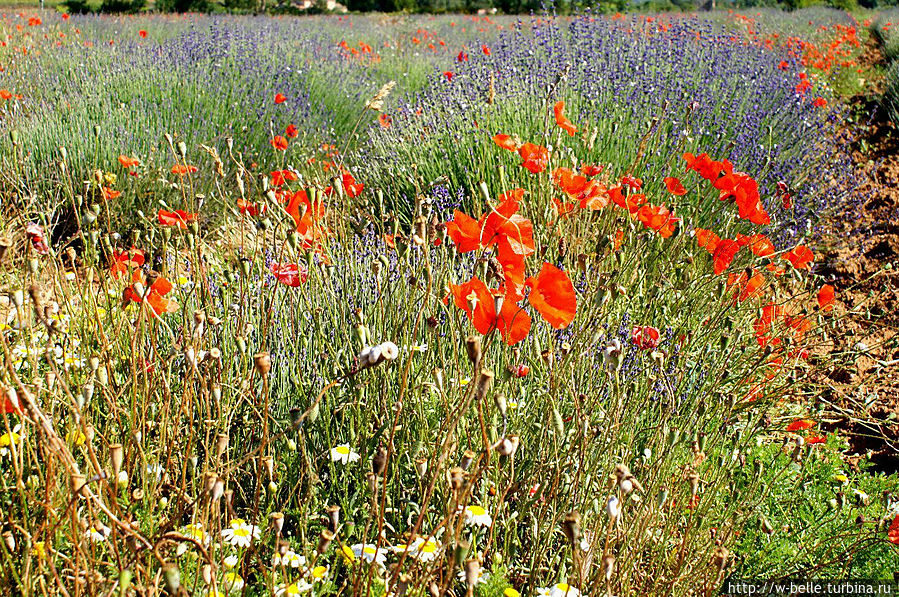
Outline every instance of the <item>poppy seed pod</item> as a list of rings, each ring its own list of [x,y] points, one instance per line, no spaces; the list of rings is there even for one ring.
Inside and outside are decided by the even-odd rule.
[[[486,396],[492,386],[494,375],[492,371],[488,370],[479,372],[476,383],[476,391],[475,393],[478,400],[483,400]]]
[[[119,474],[123,461],[123,448],[122,444],[109,444],[109,454],[111,466],[113,473],[113,478],[117,478]]]
[[[270,514],[270,518],[272,526],[275,530],[276,535],[280,536],[283,529],[284,523],[285,518],[283,512],[274,512]]]
[[[269,353],[261,352],[254,355],[254,365],[256,370],[263,378],[267,377],[271,369],[271,358]]]
[[[601,564],[601,569],[606,581],[610,581],[612,576],[614,572],[615,560],[616,562],[615,556],[611,554],[608,554],[602,557]]]
[[[562,522],[562,530],[566,537],[573,546],[577,545],[580,541],[582,536],[582,532],[580,524],[581,520],[581,515],[577,510],[573,510],[568,512]]]
[[[460,462],[459,467],[464,470],[468,469],[476,456],[474,452],[470,450],[466,450],[463,454]]]
[[[325,553],[334,539],[335,536],[333,532],[326,529],[323,529],[320,534],[317,548],[317,552],[321,554]]]
[[[516,435],[512,435],[501,439],[495,444],[494,449],[502,456],[510,457],[514,455],[518,448],[521,439]]]
[[[449,483],[453,491],[459,491],[463,487],[465,480],[465,470],[459,467],[454,467],[447,472]]]
[[[378,476],[383,476],[387,466],[387,450],[382,446],[379,445],[372,458],[372,472]]]
[[[326,512],[328,519],[329,531],[336,533],[339,525],[340,519],[340,507],[337,505],[331,505],[327,508]]]
[[[465,341],[467,355],[471,363],[476,366],[480,362],[482,354],[481,341],[479,337],[475,336],[468,336]]]

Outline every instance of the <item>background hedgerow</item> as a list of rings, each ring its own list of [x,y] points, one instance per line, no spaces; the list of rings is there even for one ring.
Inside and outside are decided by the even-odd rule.
[[[830,125],[840,112],[797,93],[801,57],[784,72],[775,60],[790,53],[723,33],[731,24],[635,19],[536,21],[507,30],[461,31],[453,49],[438,50],[455,29],[486,22],[450,17],[426,28],[421,20],[212,18],[111,20],[73,17],[50,31],[106,38],[126,22],[132,41],[83,48],[17,30],[17,43],[34,43],[42,53],[3,72],[3,85],[20,94],[31,77],[41,85],[4,104],[2,259],[0,266],[1,405],[0,584],[17,592],[328,595],[533,595],[713,593],[728,574],[891,577],[899,558],[897,479],[846,468],[840,434],[826,432],[809,371],[836,317],[832,289],[814,274],[807,222],[848,190],[838,158],[817,165]],[[580,61],[605,40],[628,35],[632,44],[611,47],[634,74],[626,81]],[[73,55],[97,78],[66,97],[61,84]],[[63,109],[36,116],[53,99],[87,98],[72,114],[75,130],[43,124],[65,116]],[[745,89],[766,89],[775,100],[752,107]],[[691,65],[678,58],[687,37],[698,50]],[[665,106],[654,123],[641,110]],[[163,21],[173,27],[141,36]],[[704,105],[701,80],[713,91]]]

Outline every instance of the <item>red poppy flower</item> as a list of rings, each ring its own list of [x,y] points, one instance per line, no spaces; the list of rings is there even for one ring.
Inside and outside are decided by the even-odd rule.
[[[301,267],[294,263],[272,263],[270,269],[278,281],[282,284],[293,287],[298,287],[307,280],[308,272],[305,267]]]
[[[641,179],[629,174],[624,174],[626,175],[622,176],[620,182],[623,187],[627,187],[635,191],[642,189],[643,180]]]
[[[526,377],[530,373],[530,368],[526,365],[522,364],[518,364],[512,368],[512,372],[515,377],[520,378]]]
[[[283,103],[287,100],[286,96],[280,93],[277,93],[274,98],[274,102],[275,104],[279,104]]]
[[[814,261],[815,257],[812,251],[807,246],[801,245],[782,255],[782,257],[788,261],[797,269],[808,269],[810,263]]]
[[[121,154],[118,158],[119,163],[126,169],[130,169],[135,168],[140,166],[140,161],[135,157],[129,157]]]
[[[102,197],[107,201],[113,200],[121,196],[121,192],[107,187],[102,187],[101,190]]]
[[[757,182],[747,174],[739,172],[728,172],[714,181],[713,186],[719,190],[719,199],[723,201],[733,197],[738,207],[739,217],[760,225],[766,225],[770,223],[770,219],[761,202]]]
[[[649,326],[635,326],[632,331],[631,340],[637,347],[643,350],[653,350],[658,347],[660,340],[660,333],[657,328]]]
[[[296,126],[291,124],[286,127],[285,134],[286,138],[294,138],[298,137],[298,130]]]
[[[144,253],[140,250],[133,247],[131,250],[121,252],[113,251],[113,261],[110,267],[110,274],[117,279],[120,275],[136,269],[144,265],[145,261]]]
[[[534,174],[542,172],[547,168],[549,156],[547,148],[531,143],[526,143],[517,150],[523,161],[522,166]]]
[[[740,249],[739,244],[733,240],[724,238],[719,241],[713,254],[713,263],[715,275],[718,275],[725,271],[731,264],[736,255]]]
[[[694,231],[695,237],[700,247],[706,249],[710,254],[714,255],[716,249],[721,240],[721,238],[715,233],[709,230],[699,228],[695,228]]]
[[[11,390],[6,389],[0,403],[0,413],[5,414],[22,414],[22,409],[16,393]]]
[[[897,515],[892,522],[888,530],[888,539],[891,543],[899,545],[899,515]]]
[[[819,97],[814,100],[813,105],[814,107],[819,108],[825,107],[827,105],[827,101],[823,98]]]
[[[170,173],[182,176],[186,174],[197,172],[198,168],[194,166],[182,164],[178,164],[173,166]]]
[[[518,151],[518,147],[514,140],[508,135],[500,134],[496,134],[492,139],[496,145],[502,148],[511,151],[516,152]]]
[[[591,177],[595,176],[601,173],[604,169],[604,165],[582,165],[580,169],[581,173],[586,176]]]
[[[612,201],[618,206],[626,210],[632,214],[636,214],[640,207],[646,203],[646,196],[641,193],[632,193],[628,195],[623,195],[621,186],[616,186],[609,190],[609,195]]]
[[[729,274],[727,287],[737,287],[734,296],[735,301],[743,302],[753,296],[759,295],[766,282],[764,275],[760,273],[751,272],[751,276],[745,271],[738,274]]]
[[[297,174],[290,170],[284,169],[286,170],[278,170],[270,173],[272,186],[277,187],[283,186],[287,181],[296,181],[298,178]]]
[[[49,245],[47,244],[44,232],[40,225],[33,223],[29,223],[26,227],[26,236],[31,243],[34,250],[41,255],[47,255],[50,251]]]
[[[444,73],[443,71],[443,76],[449,81],[451,81],[454,75],[454,73],[450,71],[445,71]]]
[[[467,53],[463,50],[462,52],[461,50],[457,56],[457,62],[461,62],[468,61],[469,57]]]
[[[687,169],[696,171],[701,177],[713,182],[723,173],[729,173],[733,171],[733,165],[727,160],[718,161],[712,160],[708,154],[704,153],[695,156],[690,153],[684,153],[683,158],[687,163]]]
[[[507,344],[514,345],[526,337],[531,327],[531,319],[525,310],[516,304],[517,297],[497,291],[492,293],[479,278],[472,278],[469,282],[459,285],[449,285],[456,306],[464,311],[475,328],[480,334],[485,335],[495,329],[499,331]]]
[[[829,284],[824,284],[817,293],[817,301],[819,308],[823,311],[828,312],[833,310],[835,305],[835,291],[833,286]]]
[[[61,17],[62,19],[67,21],[70,17],[71,16],[67,13],[63,13]]]
[[[285,193],[281,201],[286,201],[287,205],[285,209],[292,217],[296,224],[298,233],[303,240],[303,247],[307,249],[317,246],[323,238],[327,235],[328,231],[322,222],[326,214],[326,210],[323,202],[312,203],[305,190],[300,190],[293,193]]]
[[[280,151],[285,151],[288,147],[288,142],[286,138],[277,134],[270,142],[274,149]]]
[[[151,307],[157,316],[166,313],[177,311],[179,307],[176,302],[165,297],[173,288],[172,284],[162,276],[158,276],[150,287],[146,288],[146,279],[140,271],[134,271],[132,278],[133,284],[124,290],[123,296],[124,300],[134,302],[139,304],[145,302]],[[136,286],[138,283],[143,287],[144,296],[140,295]]]
[[[681,196],[686,195],[687,191],[680,180],[675,177],[665,177],[664,180],[668,192],[672,194],[677,196]]]
[[[265,204],[259,204],[241,199],[237,199],[237,206],[242,214],[246,214],[255,217],[265,212],[267,207]]]
[[[826,435],[813,435],[805,438],[805,443],[811,445],[822,444],[826,443]]]
[[[345,172],[341,178],[342,186],[346,195],[352,198],[361,194],[364,188],[364,184],[357,183],[354,177],[349,172]],[[325,189],[324,193],[329,196],[333,194],[334,189],[330,186]]]
[[[146,38],[148,34],[146,30],[139,30],[138,33],[141,38]]]
[[[747,246],[756,256],[763,257],[769,257],[775,254],[776,250],[773,244],[768,237],[762,234],[756,234],[749,236],[738,234],[736,240],[741,247]]]
[[[192,222],[197,220],[199,214],[186,212],[182,210],[168,211],[159,208],[158,215],[158,221],[160,225],[173,227],[177,227],[181,229],[187,229],[187,223]]]
[[[553,265],[545,262],[537,277],[531,277],[526,280],[526,285],[531,288],[528,300],[532,307],[554,328],[561,329],[570,325],[576,315],[576,296],[574,288],[567,273]]]
[[[564,114],[565,105],[564,101],[558,101],[554,106],[554,112],[556,123],[559,127],[566,131],[572,137],[577,131],[577,129]]]
[[[454,211],[454,219],[446,224],[447,233],[461,253],[469,252],[495,245],[497,249],[497,258],[502,266],[507,287],[517,295],[525,282],[525,267],[524,258],[534,252],[533,226],[530,220],[518,214],[519,202],[524,193],[524,189],[516,189],[500,197],[500,203],[477,220],[458,210]]]
[[[783,60],[778,64],[778,68],[781,70],[788,70],[789,66],[788,62],[784,60]]]
[[[790,432],[794,432],[803,430],[807,430],[815,426],[817,424],[813,421],[808,419],[799,419],[792,422],[786,427],[786,431]]]
[[[14,95],[12,93],[5,89],[0,89],[0,98],[7,100],[11,99]]]
[[[381,113],[378,118],[379,123],[382,128],[389,128],[392,123],[391,117],[386,114]]]
[[[482,45],[481,47],[482,53],[489,56],[490,54],[491,56],[491,51],[487,45]]]
[[[636,211],[637,219],[647,227],[658,232],[661,237],[665,238],[669,238],[675,230],[679,218],[674,217],[673,213],[664,206],[648,205],[643,205]]]

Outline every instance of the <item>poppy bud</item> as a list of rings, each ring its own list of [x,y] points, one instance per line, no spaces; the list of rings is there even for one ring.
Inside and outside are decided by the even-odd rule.
[[[469,551],[470,547],[470,543],[464,540],[460,540],[454,545],[453,556],[455,561],[459,562],[463,561],[466,557]]]
[[[564,426],[564,422],[560,413],[558,409],[554,405],[552,411],[552,412],[555,431],[558,436],[564,436],[565,430]]]
[[[505,419],[507,412],[507,403],[505,395],[502,393],[495,393],[493,397],[494,403],[501,416]]]
[[[420,458],[415,460],[414,464],[416,472],[419,477],[423,479],[427,471],[428,467],[428,460],[425,458]]]

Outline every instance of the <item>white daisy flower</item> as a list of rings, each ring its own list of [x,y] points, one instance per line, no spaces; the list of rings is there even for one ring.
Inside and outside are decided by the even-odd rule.
[[[97,523],[92,525],[85,531],[84,535],[95,543],[104,542],[111,533],[111,529],[101,523]]]
[[[229,528],[224,529],[221,533],[224,540],[234,546],[246,548],[251,544],[252,540],[260,536],[260,530],[258,526],[249,524],[242,519],[232,519]]]
[[[231,554],[224,558],[223,563],[226,569],[233,569],[238,565],[239,561],[239,557],[235,554]]]
[[[277,552],[274,553],[272,557],[272,566],[281,566],[293,568],[298,568],[306,565],[306,558],[302,555],[298,554],[292,550],[288,550],[283,556]]]
[[[486,509],[478,505],[467,505],[464,510],[466,525],[488,527],[492,525],[492,519]]]
[[[331,449],[330,452],[331,460],[335,462],[340,462],[345,465],[351,462],[355,462],[360,459],[360,455],[351,449],[349,444],[341,444]]]
[[[411,556],[422,561],[434,561],[441,550],[441,545],[432,536],[426,539],[422,537],[417,537],[411,544],[395,546],[394,550],[399,553],[406,551]]]
[[[232,571],[224,574],[221,584],[222,588],[229,593],[235,593],[241,591],[244,586],[244,582],[237,572]]]
[[[302,579],[292,584],[283,583],[275,586],[275,595],[278,597],[287,597],[301,594],[309,591],[314,587],[310,584]]]
[[[382,566],[385,564],[388,550],[384,548],[378,548],[373,544],[366,544],[359,543],[350,547],[351,551],[355,558],[362,558],[368,562],[372,562],[373,561]]]
[[[551,587],[542,588],[538,588],[538,595],[541,597],[581,597],[581,592],[576,588],[572,587],[566,583],[562,582],[556,584]]]

